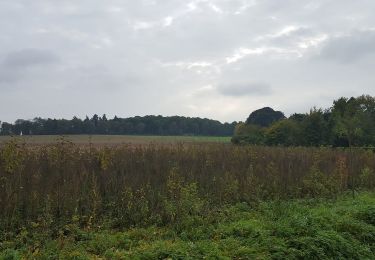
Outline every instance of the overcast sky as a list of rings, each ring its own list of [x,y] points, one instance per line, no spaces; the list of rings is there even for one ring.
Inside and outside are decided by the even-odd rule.
[[[375,0],[162,0],[0,0],[0,121],[13,121],[18,118],[31,119],[37,116],[63,118],[91,116],[95,113],[123,117],[152,114],[208,117],[222,121],[245,120],[249,113],[258,108],[269,106],[289,114],[293,112],[308,112],[312,106],[329,107],[333,100],[341,96],[375,95]]]

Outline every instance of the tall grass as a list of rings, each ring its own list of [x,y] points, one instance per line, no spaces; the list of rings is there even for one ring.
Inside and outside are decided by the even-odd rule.
[[[58,227],[74,221],[87,228],[110,219],[113,226],[120,228],[135,226],[160,225],[171,223],[180,223],[186,228],[186,216],[205,214],[214,207],[239,202],[245,202],[251,205],[263,200],[276,200],[292,198],[334,198],[342,192],[375,188],[375,152],[362,150],[351,151],[340,149],[318,148],[290,148],[250,146],[235,146],[222,144],[130,145],[111,147],[81,147],[62,140],[59,144],[29,147],[12,141],[0,149],[0,229],[4,232],[16,230],[26,225],[36,225],[47,228]]]

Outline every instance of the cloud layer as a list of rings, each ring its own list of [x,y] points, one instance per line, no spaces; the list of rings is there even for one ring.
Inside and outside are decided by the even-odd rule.
[[[122,117],[150,114],[177,115],[208,117],[225,121],[244,120],[251,111],[263,106],[270,106],[287,113],[308,111],[312,105],[328,107],[334,98],[365,93],[375,95],[375,77],[372,71],[375,65],[375,18],[372,13],[375,8],[375,1],[287,0],[283,1],[269,0],[165,0],[161,1],[149,0],[132,1],[128,0],[87,0],[79,1],[16,0],[0,2],[0,120],[13,121],[18,118],[30,119],[36,116],[49,117],[66,117],[91,115],[95,113],[105,113],[110,116],[117,115]]]

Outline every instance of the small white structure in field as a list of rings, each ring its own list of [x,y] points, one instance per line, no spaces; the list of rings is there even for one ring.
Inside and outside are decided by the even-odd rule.
[[[21,130],[20,135],[21,137],[23,134]]]

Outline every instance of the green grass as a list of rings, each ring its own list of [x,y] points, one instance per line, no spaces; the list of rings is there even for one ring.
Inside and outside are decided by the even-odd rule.
[[[3,240],[0,244],[0,259],[204,259],[362,259],[375,259],[375,192],[362,192],[353,199],[350,195],[341,197],[335,201],[319,200],[296,200],[263,202],[252,206],[244,204],[229,205],[203,216],[192,215],[176,223],[159,227],[135,228],[121,231],[105,226],[80,228],[74,221],[70,224],[63,227],[57,234],[51,235],[50,231],[43,232],[36,226],[32,229],[20,231],[11,238],[3,234]]]
[[[61,136],[57,135],[37,135],[35,136],[17,136],[13,137],[9,136],[0,136],[0,144],[4,143],[10,140],[15,138],[21,142],[25,142],[27,144],[33,144],[37,145],[42,144],[51,144],[56,143],[60,141],[63,136],[65,140],[67,140],[77,144],[89,144],[91,143],[95,145],[113,145],[126,143],[139,144],[145,144],[153,142],[158,143],[167,143],[165,144],[183,142],[194,143],[192,142],[201,143],[213,142],[218,143],[230,143],[231,137],[198,136],[143,136],[121,135],[67,135]]]

